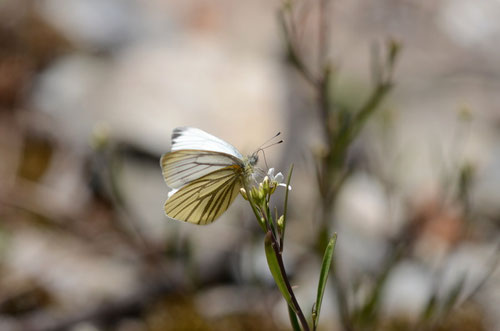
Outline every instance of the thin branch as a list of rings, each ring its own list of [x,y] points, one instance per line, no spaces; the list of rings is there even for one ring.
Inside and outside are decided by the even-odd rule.
[[[318,81],[314,75],[307,67],[301,58],[298,51],[297,47],[297,43],[293,35],[293,31],[291,31],[289,25],[286,20],[285,14],[285,10],[283,8],[278,15],[279,21],[281,24],[285,39],[286,43],[287,53],[288,59],[294,68],[301,74],[303,78],[315,88],[317,87]]]
[[[329,12],[329,8],[330,0],[320,0],[318,8],[319,12],[318,29],[318,62],[319,72],[323,71],[325,64],[326,57],[328,54],[329,27],[327,16]]]

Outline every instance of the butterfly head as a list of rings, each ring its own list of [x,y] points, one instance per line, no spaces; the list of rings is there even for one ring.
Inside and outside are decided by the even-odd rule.
[[[248,156],[248,164],[251,166],[255,166],[257,164],[259,156],[258,158],[258,155],[256,151],[255,153],[252,153],[254,154]]]
[[[251,177],[254,173],[256,163],[257,165],[258,160],[258,156],[257,152],[254,153],[248,156],[243,159],[243,167],[245,174],[247,177]]]
[[[277,134],[267,141],[262,145],[251,155],[247,157],[248,163],[248,164],[252,166],[252,167],[257,164],[258,160],[258,152],[262,152],[264,159],[267,168],[270,168],[267,166],[267,162],[264,150],[270,147],[275,145],[280,144],[284,141],[282,140],[275,142],[269,144],[269,142],[281,134],[281,132],[278,132]]]
[[[245,178],[252,178],[256,183],[260,177],[264,177],[265,173],[260,168],[256,167],[259,159],[259,152],[262,152],[264,159],[266,162],[266,166],[268,169],[264,149],[265,149],[274,145],[284,142],[281,140],[277,142],[269,144],[266,147],[265,145],[270,142],[268,141],[259,147],[255,152],[248,156],[243,159],[243,164],[244,174]],[[279,131],[274,137],[269,140],[271,140],[280,135]]]

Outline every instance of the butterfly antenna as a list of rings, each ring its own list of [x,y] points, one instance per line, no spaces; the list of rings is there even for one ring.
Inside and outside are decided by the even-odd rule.
[[[284,141],[282,140],[278,141],[280,142],[273,143],[267,146],[264,146],[267,144],[275,138],[279,136],[282,133],[280,132],[279,132],[272,137],[264,142],[257,150],[258,151],[267,148],[276,144],[282,143]]]
[[[283,143],[283,140],[281,140],[277,142],[269,143],[272,140],[281,134],[281,132],[276,133],[273,137],[269,139],[256,150],[254,154],[256,154],[260,151],[262,151],[262,152],[267,170],[269,168],[264,150],[272,146]]]
[[[259,150],[263,150],[273,146],[279,144],[283,143],[283,140],[280,140],[280,141],[273,143],[263,147],[259,148]]]
[[[269,167],[267,163],[267,160],[265,154],[264,149],[260,149],[262,152],[265,164],[267,169],[269,169]]]

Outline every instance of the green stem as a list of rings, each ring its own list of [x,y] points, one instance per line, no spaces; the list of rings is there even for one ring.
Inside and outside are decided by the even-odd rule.
[[[281,253],[279,249],[279,244],[277,241],[275,236],[272,236],[272,246],[279,265],[280,271],[282,275],[287,289],[291,297],[292,305],[293,303],[293,308],[299,319],[301,324],[304,331],[309,331],[310,329],[308,324],[293,291],[286,273]]]

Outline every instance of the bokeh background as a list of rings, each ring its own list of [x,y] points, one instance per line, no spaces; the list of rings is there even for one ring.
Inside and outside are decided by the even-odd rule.
[[[4,0],[0,2],[0,330],[290,330],[286,306],[269,273],[263,252],[263,235],[246,202],[241,198],[214,224],[202,227],[166,219],[162,208],[168,192],[159,168],[159,157],[170,149],[170,135],[175,126],[196,126],[233,144],[245,155],[281,130],[285,143],[266,149],[267,165],[285,173],[294,164],[285,255],[286,266],[303,309],[309,312],[315,297],[321,258],[315,251],[318,235],[320,203],[315,162],[325,148],[315,92],[287,60],[286,40],[278,19],[283,1],[129,0]],[[321,57],[329,59],[335,71],[332,90],[339,109],[357,109],[370,94],[376,45],[383,51],[386,39],[398,40],[402,49],[395,67],[392,88],[349,147],[348,175],[336,195],[330,230],[339,233],[335,256],[335,276],[330,279],[320,321],[320,330],[342,330],[350,325],[355,330],[499,330],[500,272],[498,267],[500,216],[500,68],[500,3],[494,0],[400,1],[361,1],[331,0],[321,13],[320,1],[293,1],[300,55],[314,72]],[[323,14],[328,24],[327,47],[318,53],[318,22]]]

